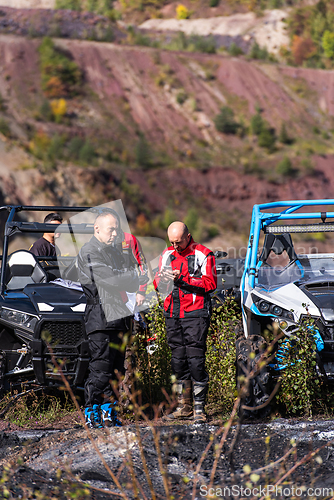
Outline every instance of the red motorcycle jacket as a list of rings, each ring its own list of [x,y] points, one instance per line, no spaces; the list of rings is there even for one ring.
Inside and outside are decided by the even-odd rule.
[[[197,243],[191,238],[187,247],[179,254],[172,246],[166,249],[160,257],[159,264],[159,270],[155,277],[154,284],[157,291],[166,296],[164,302],[164,310],[165,316],[175,318],[198,317],[208,317],[211,311],[210,302],[210,293],[216,289],[217,285],[217,281],[215,259],[213,254],[209,249],[202,245]],[[180,271],[180,276],[178,280],[166,283],[161,280],[159,273],[163,267],[171,267]]]

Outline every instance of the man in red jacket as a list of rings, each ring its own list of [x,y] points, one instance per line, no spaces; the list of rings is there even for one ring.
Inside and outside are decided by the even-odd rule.
[[[178,405],[175,411],[165,418],[170,419],[187,419],[193,415],[195,422],[206,422],[206,416],[204,410],[209,378],[205,368],[206,341],[210,319],[211,309],[210,293],[216,289],[217,283],[215,260],[213,253],[206,247],[194,241],[185,224],[181,222],[173,222],[168,229],[168,236],[171,246],[164,251],[160,258],[159,269],[155,279],[155,286],[158,291],[165,295],[164,308],[168,343],[172,353],[172,369],[177,378],[177,385]],[[194,402],[194,413],[192,406],[192,394]]]

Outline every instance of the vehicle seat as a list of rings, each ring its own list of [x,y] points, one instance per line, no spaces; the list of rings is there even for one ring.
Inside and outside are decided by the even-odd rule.
[[[285,272],[286,277],[286,271],[290,273],[294,271],[290,267],[291,263],[294,263],[297,267],[298,272],[295,277],[299,278],[303,277],[304,271],[293,246],[291,235],[287,233],[283,234],[274,234],[270,233],[265,236],[263,248],[257,265],[258,277],[261,275],[261,284],[267,284],[266,269],[269,271],[271,267],[267,260],[271,252],[277,255],[281,255],[285,250],[290,262],[279,272],[281,273]]]
[[[276,255],[280,255],[286,250],[290,262],[297,259],[297,255],[294,249],[291,237],[289,233],[277,235],[270,233],[265,236],[262,252],[259,259],[258,266],[265,264],[270,265],[266,262],[272,250]]]
[[[23,289],[26,285],[36,283],[43,283],[47,282],[47,274],[32,253],[26,250],[19,250],[14,252],[9,256],[6,268],[6,275],[5,282],[7,289]]]
[[[69,280],[75,282],[79,282],[78,267],[77,256],[62,273],[62,278],[66,280]]]

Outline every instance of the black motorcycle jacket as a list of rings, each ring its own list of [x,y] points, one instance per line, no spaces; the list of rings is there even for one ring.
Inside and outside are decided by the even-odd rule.
[[[124,257],[116,248],[111,245],[106,245],[93,236],[90,241],[83,246],[78,255],[78,263],[79,279],[85,293],[87,301],[85,312],[85,317],[86,333],[88,334],[94,331],[109,329],[118,329],[123,332],[126,319],[130,316],[130,312],[126,305],[127,299],[126,292],[136,292],[139,287],[139,280],[137,270],[133,267],[126,267],[126,263]]]

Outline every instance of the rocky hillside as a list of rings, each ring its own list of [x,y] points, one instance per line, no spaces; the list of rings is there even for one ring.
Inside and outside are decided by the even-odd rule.
[[[161,234],[172,217],[184,217],[194,225],[201,239],[216,236],[229,230],[247,233],[252,204],[280,199],[332,197],[334,183],[332,137],[334,106],[332,99],[334,80],[332,71],[288,67],[214,54],[188,53],[127,45],[74,40],[56,39],[48,54],[53,62],[61,54],[74,64],[75,84],[60,86],[62,76],[51,71],[52,66],[42,66],[41,39],[1,35],[0,40],[0,125],[1,137],[0,184],[2,203],[28,203],[95,204],[122,197],[133,229],[142,234]],[[274,138],[274,144],[264,143],[254,126],[260,120],[262,128]],[[224,127],[220,128],[218,116],[223,119]]]

